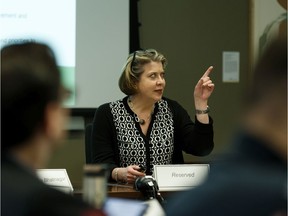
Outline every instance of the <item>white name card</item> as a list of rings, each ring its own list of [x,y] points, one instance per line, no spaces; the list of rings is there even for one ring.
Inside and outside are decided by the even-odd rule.
[[[209,164],[181,164],[177,165],[154,165],[154,171],[153,176],[156,180],[158,184],[159,188],[159,191],[170,191],[183,190],[199,186],[201,184],[205,181],[208,176],[210,167]]]
[[[73,192],[73,188],[67,173],[66,170],[67,169],[37,169],[36,171],[39,178],[46,184],[50,186],[60,190],[66,193],[71,193]]]

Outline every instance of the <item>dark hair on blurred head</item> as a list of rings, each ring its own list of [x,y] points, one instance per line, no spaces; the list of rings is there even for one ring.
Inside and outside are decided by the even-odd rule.
[[[49,102],[61,102],[62,97],[62,93],[64,89],[61,84],[61,79],[54,55],[51,49],[46,44],[30,43],[26,43],[22,44],[16,44],[8,45],[1,50],[1,136],[1,151],[5,150],[21,144],[31,137],[36,130],[43,125],[45,108]]]
[[[270,43],[259,58],[254,71],[252,83],[250,88],[246,95],[249,103],[256,103],[261,100],[265,99],[272,94],[283,97],[283,100],[287,100],[287,37],[279,37]]]

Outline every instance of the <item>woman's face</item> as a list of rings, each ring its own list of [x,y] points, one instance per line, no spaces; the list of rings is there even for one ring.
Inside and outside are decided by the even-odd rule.
[[[152,62],[145,64],[143,68],[144,72],[141,74],[140,79],[137,85],[138,89],[138,95],[142,97],[144,99],[153,100],[153,102],[155,102],[159,101],[162,97],[164,90],[166,84],[164,76],[165,73],[161,62],[156,62],[152,61]]]

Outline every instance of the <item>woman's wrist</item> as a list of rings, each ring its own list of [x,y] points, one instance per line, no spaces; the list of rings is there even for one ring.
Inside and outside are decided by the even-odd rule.
[[[195,106],[195,110],[196,109],[202,110],[207,108],[206,107],[208,106],[208,100],[203,100],[197,99],[199,100],[195,99],[194,102]]]
[[[127,181],[127,179],[125,177],[125,169],[127,168],[121,168],[117,167],[113,169],[112,174],[112,178],[117,182],[126,183]]]
[[[210,109],[208,105],[205,109],[195,109],[196,114],[200,115],[204,114],[208,114],[210,111]]]
[[[201,110],[206,109],[206,108],[208,105],[208,101],[202,102],[196,102],[195,100],[195,109],[197,109]]]
[[[112,177],[117,183],[119,179],[118,178],[118,174],[119,168],[114,168],[112,172]]]

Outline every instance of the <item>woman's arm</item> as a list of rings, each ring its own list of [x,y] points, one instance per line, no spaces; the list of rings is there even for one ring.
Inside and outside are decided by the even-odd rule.
[[[196,112],[196,117],[198,121],[205,124],[209,123],[209,117],[207,113],[208,104],[208,100],[211,95],[213,92],[215,86],[209,76],[213,69],[213,68],[214,67],[210,66],[199,80],[196,85],[194,89],[194,100]]]
[[[91,148],[92,150],[91,154],[92,156],[92,163],[102,163],[109,164],[111,169],[109,178],[111,178],[111,172],[114,168],[118,166],[118,156],[117,145],[115,136],[115,129],[112,115],[110,109],[109,104],[105,104],[97,108],[93,121],[91,140],[92,144]]]
[[[195,117],[195,124],[191,119],[189,115],[185,109],[181,105],[175,101],[171,101],[171,106],[174,118],[175,130],[175,148],[186,152],[186,153],[198,156],[204,156],[210,154],[214,147],[214,143],[213,120],[209,115],[209,124],[204,124],[199,121]]]

